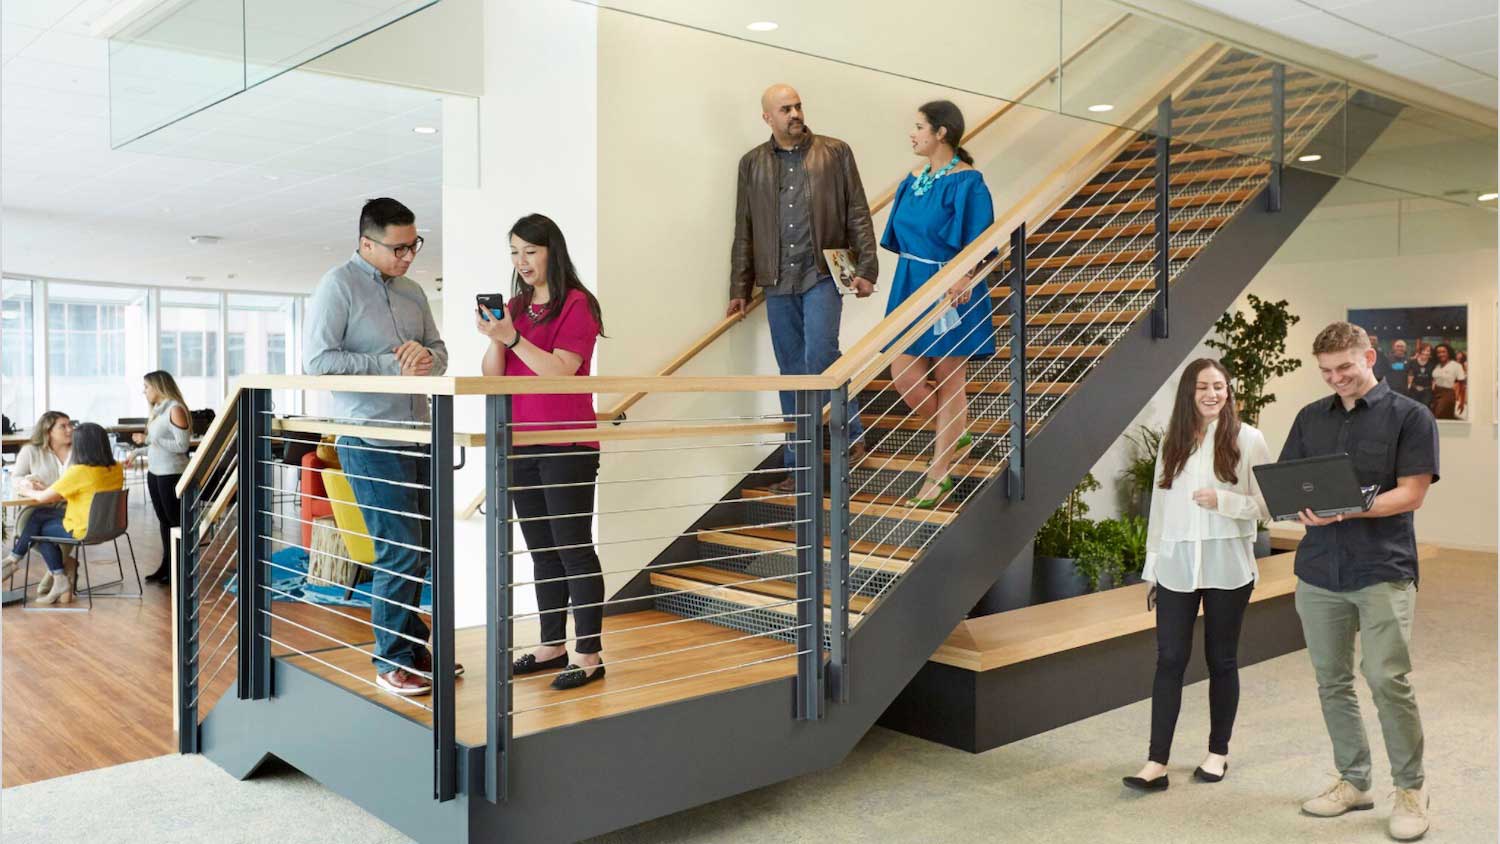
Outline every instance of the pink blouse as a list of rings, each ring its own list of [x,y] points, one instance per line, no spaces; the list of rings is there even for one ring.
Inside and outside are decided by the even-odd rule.
[[[513,300],[511,315],[520,335],[543,351],[550,352],[560,349],[580,355],[582,363],[576,375],[588,377],[593,350],[601,329],[590,311],[587,297],[581,290],[568,291],[560,313],[553,319],[534,325],[522,308],[519,297]],[[592,393],[517,395],[513,396],[512,415],[517,431],[580,429],[592,430],[597,426]],[[503,374],[507,376],[533,376],[537,374],[512,350],[505,350]],[[599,448],[598,442],[580,441],[572,444]]]

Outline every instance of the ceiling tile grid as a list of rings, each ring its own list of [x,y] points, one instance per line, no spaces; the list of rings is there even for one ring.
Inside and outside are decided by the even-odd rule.
[[[0,137],[0,196],[7,236],[0,257],[6,272],[159,284],[188,284],[187,277],[204,277],[204,285],[309,291],[323,271],[353,250],[359,205],[369,197],[391,194],[413,208],[428,244],[412,273],[419,281],[441,275],[441,135],[416,135],[414,126],[441,127],[441,103],[436,94],[298,71],[289,72],[115,151],[109,148],[110,111],[107,42],[90,36],[90,25],[114,0],[5,0],[0,7]],[[221,236],[217,246],[196,246],[188,240],[195,233]]]

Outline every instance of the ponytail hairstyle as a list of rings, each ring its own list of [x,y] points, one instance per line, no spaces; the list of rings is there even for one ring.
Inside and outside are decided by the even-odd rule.
[[[949,100],[935,100],[921,105],[919,109],[936,135],[942,129],[941,139],[954,148],[955,154],[963,163],[973,166],[974,159],[961,145],[965,131],[965,120],[959,108]]]
[[[1195,400],[1197,377],[1206,369],[1212,368],[1222,374],[1229,386],[1228,399],[1220,408],[1213,446],[1215,477],[1231,485],[1238,482],[1236,469],[1240,456],[1238,445],[1240,422],[1236,409],[1232,381],[1226,369],[1219,361],[1209,358],[1201,358],[1189,363],[1180,379],[1167,431],[1163,438],[1161,459],[1162,475],[1159,488],[1171,490],[1173,481],[1182,472],[1189,457],[1197,448],[1197,435],[1202,422]]]

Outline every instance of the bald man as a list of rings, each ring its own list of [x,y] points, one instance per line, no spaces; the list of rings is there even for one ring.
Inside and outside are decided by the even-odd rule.
[[[764,290],[775,355],[782,375],[820,374],[839,357],[840,293],[824,258],[824,249],[850,249],[857,269],[853,284],[857,298],[871,296],[878,273],[877,242],[868,205],[851,149],[842,140],[814,134],[807,126],[800,95],[787,84],[769,87],[761,97],[762,118],[772,132],[769,140],[752,148],[739,161],[735,229],[731,259],[730,300],[726,316],[743,312],[755,286]],[[849,401],[851,462],[857,462],[866,453],[856,403]],[[794,393],[780,393],[783,414],[794,413]],[[795,491],[795,477],[790,474],[774,487],[781,492]],[[795,463],[791,445],[784,449],[784,464],[790,469]]]

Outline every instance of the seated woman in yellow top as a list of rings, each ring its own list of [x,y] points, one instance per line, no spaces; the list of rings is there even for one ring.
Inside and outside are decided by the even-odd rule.
[[[64,512],[54,508],[37,510],[16,540],[4,563],[6,568],[13,566],[31,547],[36,537],[82,538],[87,533],[90,509],[95,493],[120,490],[124,481],[123,467],[113,458],[106,432],[96,423],[83,423],[73,433],[72,463],[50,487],[42,487],[34,483],[18,486],[17,494],[42,504],[67,503]],[[60,547],[53,543],[35,543],[52,576],[50,590],[38,599],[39,604],[68,603],[72,598],[75,567],[70,565],[67,571]]]

